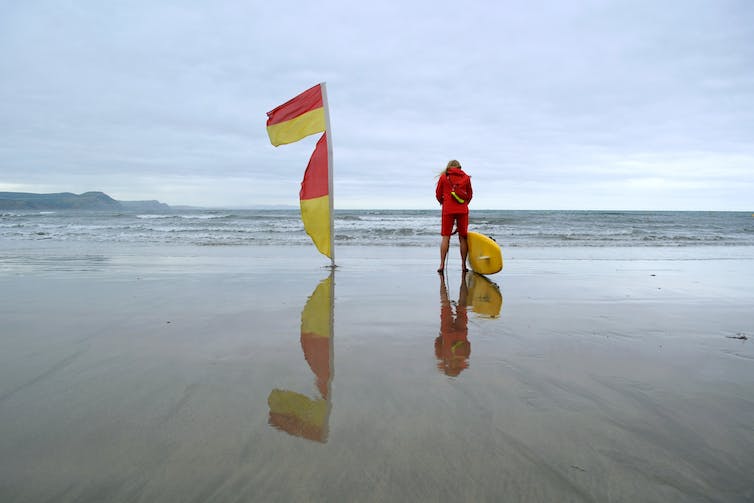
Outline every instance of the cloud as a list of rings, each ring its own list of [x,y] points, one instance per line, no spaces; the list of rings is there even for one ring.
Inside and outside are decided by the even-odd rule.
[[[297,204],[298,187],[315,139],[275,149],[267,143],[264,113],[319,81],[328,82],[335,154],[336,207],[434,207],[433,178],[451,157],[460,159],[480,188],[474,204],[503,208],[616,207],[632,209],[749,209],[754,151],[754,8],[749,2],[465,2],[273,2],[130,2],[125,4],[84,1],[66,4],[52,1],[11,3],[0,24],[0,185],[48,191],[103,190],[121,199],[164,199],[167,203],[246,206],[261,189],[269,203]],[[718,187],[702,197],[698,182]]]

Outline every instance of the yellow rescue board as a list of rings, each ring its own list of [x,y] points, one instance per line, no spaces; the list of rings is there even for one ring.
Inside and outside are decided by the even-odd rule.
[[[468,232],[468,260],[472,270],[480,274],[494,274],[500,271],[503,267],[503,260],[501,248],[494,240],[487,236],[476,232]]]

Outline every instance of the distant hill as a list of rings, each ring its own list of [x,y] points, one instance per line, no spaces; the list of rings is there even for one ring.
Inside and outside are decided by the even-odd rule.
[[[155,200],[147,201],[118,201],[102,192],[87,192],[82,194],[64,193],[41,194],[10,192],[0,192],[0,210],[98,210],[121,211],[166,211],[171,209],[168,205]]]

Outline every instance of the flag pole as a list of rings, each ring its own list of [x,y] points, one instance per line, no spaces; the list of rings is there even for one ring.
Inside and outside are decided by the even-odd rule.
[[[333,180],[333,158],[332,139],[329,110],[329,105],[327,96],[326,83],[322,81],[321,85],[322,99],[324,111],[325,123],[325,131],[327,139],[328,178],[328,182],[330,230],[330,243],[331,267],[336,267],[335,263],[334,242],[334,203]]]

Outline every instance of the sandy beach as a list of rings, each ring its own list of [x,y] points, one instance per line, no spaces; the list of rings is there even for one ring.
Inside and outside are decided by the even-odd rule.
[[[504,249],[505,268],[488,282],[478,277],[462,278],[454,246],[444,286],[436,271],[437,249],[425,247],[338,247],[333,277],[325,261],[310,247],[149,247],[45,245],[3,242],[0,266],[0,502],[238,501],[494,501],[737,502],[754,500],[754,315],[754,251],[750,248]]]

